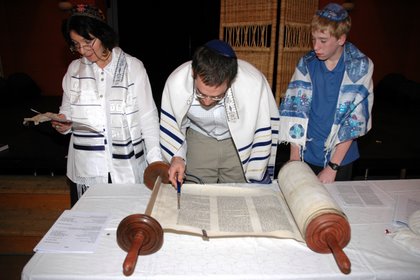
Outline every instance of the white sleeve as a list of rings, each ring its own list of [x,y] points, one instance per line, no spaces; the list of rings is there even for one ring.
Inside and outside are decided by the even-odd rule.
[[[155,161],[162,161],[163,159],[160,148],[159,131],[159,118],[157,108],[154,101],[150,83],[146,70],[144,67],[142,62],[138,60],[141,63],[134,63],[132,71],[135,77],[134,90],[137,96],[141,118],[141,122],[142,136],[145,142],[146,152],[146,159],[149,164]]]

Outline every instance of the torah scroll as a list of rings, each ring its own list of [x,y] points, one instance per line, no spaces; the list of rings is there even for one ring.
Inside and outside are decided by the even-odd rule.
[[[341,271],[347,275],[350,271],[350,261],[341,249],[347,245],[350,240],[350,226],[345,215],[307,164],[299,161],[291,161],[284,165],[279,172],[278,177],[278,182],[287,203],[299,229],[309,248],[318,253],[333,253],[337,263]]]
[[[159,221],[165,231],[202,236],[203,238],[245,236],[259,236],[283,238],[292,238],[298,241],[305,242],[310,249],[319,253],[333,253],[341,271],[348,274],[350,270],[350,262],[342,250],[348,243],[350,239],[350,227],[345,215],[307,164],[299,161],[291,161],[283,166],[278,175],[278,182],[272,184],[270,188],[248,183],[246,187],[232,186],[220,184],[210,185],[184,184],[182,188],[181,209],[177,208],[177,193],[170,184],[154,184],[152,195],[145,213],[152,216]]]

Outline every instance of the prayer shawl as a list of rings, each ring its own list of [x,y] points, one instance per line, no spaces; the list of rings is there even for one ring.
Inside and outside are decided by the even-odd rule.
[[[72,171],[69,177],[76,183],[89,185],[108,182],[108,162],[106,158],[106,153],[112,153],[112,164],[116,172],[113,173],[113,183],[143,183],[143,173],[146,166],[140,120],[141,116],[138,107],[136,94],[132,90],[133,82],[129,80],[126,54],[119,48],[114,48],[111,66],[114,73],[111,89],[107,91],[109,108],[105,108],[107,103],[103,101],[104,96],[98,90],[92,63],[85,58],[74,61],[70,66],[67,75],[71,76],[70,88],[68,89],[71,113],[62,112],[73,121],[73,125],[70,146],[68,166]],[[106,143],[107,139],[106,135],[112,135],[111,143]],[[107,124],[107,109],[110,116],[110,124]],[[111,133],[107,132],[106,127],[110,127]],[[83,122],[82,126],[76,125]]]
[[[373,64],[371,60],[361,52],[352,44],[348,42],[344,45],[344,54],[345,72],[341,85],[333,124],[329,135],[326,140],[324,147],[327,153],[334,151],[337,144],[365,135],[371,128],[371,113],[373,102],[373,83],[372,79],[373,69]],[[312,82],[308,70],[307,63],[313,59],[317,59],[313,50],[300,59],[294,73],[285,95],[280,105],[280,126],[279,141],[293,143],[299,145],[301,157],[303,157],[306,141],[311,141],[307,137],[308,118],[311,106],[312,96]]]
[[[225,106],[229,129],[241,161],[246,179],[250,182],[269,183],[273,177],[277,146],[279,117],[277,105],[269,85],[263,74],[250,64],[238,59],[238,74],[231,86],[231,90],[226,91]],[[187,114],[194,97],[194,83],[191,62],[187,62],[180,66],[169,76],[163,92],[161,106],[160,136],[162,152],[165,158],[170,162],[174,154],[178,151],[185,140],[186,128],[182,128],[183,124],[187,123]]]

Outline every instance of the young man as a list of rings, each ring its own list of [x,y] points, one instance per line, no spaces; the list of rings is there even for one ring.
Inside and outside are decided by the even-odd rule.
[[[163,92],[161,110],[161,146],[164,157],[171,163],[169,170],[169,179],[174,186],[186,176],[187,181],[199,183],[217,183],[248,182],[269,183],[273,177],[277,143],[279,114],[274,96],[264,75],[252,65],[237,58],[231,46],[220,40],[213,40],[196,49],[192,60],[181,65],[168,77]]]
[[[351,27],[351,19],[347,12],[341,5],[331,3],[315,14],[311,24],[313,49],[299,60],[285,96],[280,104],[280,127],[279,142],[290,142],[290,160],[303,160],[308,163],[323,183],[330,183],[336,180],[350,180],[352,175],[352,164],[359,156],[356,139],[366,134],[371,129],[371,113],[373,102],[373,62],[352,44],[346,41]]]

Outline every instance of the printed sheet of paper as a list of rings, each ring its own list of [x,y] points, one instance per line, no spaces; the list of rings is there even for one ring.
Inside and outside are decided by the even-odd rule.
[[[392,198],[387,194],[383,191],[373,185],[359,184],[356,182],[348,181],[350,182],[342,182],[336,183],[336,188],[330,190],[333,196],[339,204],[343,207],[353,207],[374,208],[389,207],[392,203]]]
[[[397,201],[395,209],[394,218],[394,222],[398,224],[402,224],[408,226],[408,222],[410,215],[417,211],[418,210],[420,210],[420,205],[419,192],[411,194],[409,193],[399,194],[397,198]]]
[[[327,185],[328,190],[331,195],[344,211],[351,222],[354,225],[358,224],[363,225],[375,223],[390,223],[393,215],[395,200],[387,193],[374,184],[368,181],[341,181]]]
[[[35,252],[56,253],[93,253],[98,242],[100,234],[102,233],[110,217],[106,214],[100,213],[95,213],[65,210],[46,234],[34,249]]]

